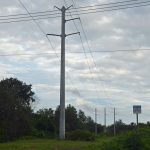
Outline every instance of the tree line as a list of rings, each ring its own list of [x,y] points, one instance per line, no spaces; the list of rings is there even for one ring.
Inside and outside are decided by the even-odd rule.
[[[39,137],[43,137],[47,136],[52,137],[57,137],[59,129],[59,105],[54,111],[52,108],[46,109],[41,109],[36,112],[32,109],[32,104],[36,101],[35,94],[32,90],[32,85],[28,85],[25,83],[15,78],[7,78],[1,81],[0,82],[0,141],[4,141],[11,140],[24,136],[33,135]],[[79,129],[86,130],[93,132],[94,130],[94,122],[92,118],[85,115],[83,111],[81,109],[77,112],[76,108],[70,105],[69,104],[66,108],[66,131],[68,132]]]
[[[1,81],[0,82],[0,140],[1,142],[15,139],[24,136],[33,136],[43,138],[41,137],[49,137],[53,138],[58,136],[59,128],[59,105],[54,111],[52,108],[46,109],[41,109],[36,112],[35,113],[32,107],[32,104],[36,101],[35,94],[32,90],[32,85],[28,85],[25,83],[15,78],[7,78]],[[77,130],[83,130],[93,132],[95,131],[95,123],[93,119],[89,116],[86,116],[84,112],[81,110],[77,111],[75,107],[70,105],[68,105],[65,110],[66,114],[66,132],[69,132]],[[129,125],[124,124],[121,120],[120,120],[116,122],[116,127],[117,133],[120,133],[124,131],[132,130],[135,128],[135,124],[133,122]],[[104,126],[100,124],[97,124],[97,129],[99,134],[103,134]],[[113,133],[113,125],[107,127],[107,131],[108,135]],[[144,125],[149,125],[150,127],[150,123],[146,123],[148,124],[141,124]]]

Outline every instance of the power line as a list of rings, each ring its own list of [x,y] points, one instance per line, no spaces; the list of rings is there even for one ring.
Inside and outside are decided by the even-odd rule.
[[[82,98],[82,96],[80,92],[79,92],[77,88],[74,84],[69,75],[67,71],[66,70],[66,75],[72,85],[72,86],[75,90],[76,91],[78,96],[81,98]],[[52,47],[55,52],[53,53],[43,53],[45,54],[55,54],[57,57],[59,62],[60,62],[60,58],[59,57],[60,53],[57,53],[55,49],[53,48],[55,47]],[[42,53],[39,54],[41,57]],[[48,36],[47,39],[49,40]],[[66,54],[66,53],[65,52],[65,54]]]
[[[98,69],[97,65],[96,64],[95,60],[94,60],[94,57],[89,44],[88,39],[84,28],[81,19],[80,19],[81,29],[82,29],[85,39],[87,43],[88,48],[94,65],[96,69]],[[76,8],[74,0],[71,1],[73,2],[76,12],[78,15],[79,18],[80,18],[80,16],[77,9]],[[106,94],[105,88],[104,85],[100,82],[103,87],[104,87],[104,90]],[[98,76],[100,78],[100,81],[102,80],[100,77],[100,76]],[[81,42],[83,43],[81,39]],[[99,72],[100,73],[100,71]],[[81,36],[81,35],[80,35]],[[81,38],[81,37],[80,38]],[[100,93],[100,92],[99,93]]]
[[[146,1],[147,2],[141,2],[137,3],[141,5],[136,5],[134,4],[133,4],[127,7],[123,7],[123,4],[122,7],[116,8],[119,6],[108,7],[113,9],[96,8],[91,10],[84,10],[84,12],[81,11],[80,14],[81,15],[91,14],[101,12],[107,12],[117,10],[121,10],[131,8],[141,7],[148,6],[150,5],[150,3],[149,3],[150,1]],[[35,20],[39,20],[51,18],[55,18],[62,17],[58,15],[57,17],[55,14],[48,14],[42,15],[32,16],[31,13],[30,14],[34,19]],[[16,20],[6,21],[0,22],[0,24],[6,23],[21,22],[26,21],[30,21],[33,19],[29,19],[27,18],[29,17],[25,17],[28,19],[25,19],[21,18],[21,17],[18,19],[22,19],[24,20]],[[72,15],[72,16],[77,15],[79,15],[74,12]],[[12,18],[5,18],[6,20],[10,20]],[[98,10],[100,9],[105,9],[103,10]],[[50,15],[49,17],[44,17],[47,16]],[[14,18],[12,19],[16,19],[18,18]],[[146,4],[143,3],[148,3]],[[68,16],[70,15],[65,15]],[[44,16],[42,17],[39,16]],[[36,17],[41,17],[39,18]],[[142,5],[140,4],[144,4]]]
[[[79,9],[88,8],[99,6],[104,6],[117,4],[130,3],[131,1],[131,3],[135,1],[136,2],[137,1],[141,1],[139,0],[128,0],[126,1],[120,1],[116,2],[104,3],[99,4],[90,6],[82,6],[75,9]]]
[[[54,54],[58,56],[58,59],[60,54],[61,53],[53,52],[49,52],[45,53],[41,52],[42,53],[31,53],[33,54],[29,53],[31,54],[24,53],[20,53],[16,54],[18,53],[6,54],[0,54],[0,57],[15,56],[27,56],[40,55],[40,56],[45,55],[54,55]],[[107,51],[109,50],[103,51],[91,51],[89,52],[89,51],[85,53],[110,53],[123,52],[130,52],[145,51],[150,51],[150,49],[143,49],[131,50],[127,49],[129,50],[113,50]],[[66,54],[80,54],[85,52],[66,52]]]
[[[126,7],[116,8],[114,7],[113,9],[103,10],[98,10],[94,9],[96,10],[94,11],[80,12],[80,15],[84,15],[97,13],[100,12],[98,13],[103,12],[110,12],[116,10],[122,10],[131,8],[135,8],[140,7],[149,6],[150,4],[146,4],[144,5],[139,5],[133,6],[129,7],[131,6]],[[76,14],[71,14],[74,15],[78,15]]]
[[[91,56],[91,57],[93,61],[93,63],[95,67],[98,71],[100,74],[100,71],[98,67],[97,66],[96,62],[95,62],[93,54],[90,46],[88,40],[84,27],[82,22],[80,18],[81,29],[82,29],[87,45]],[[106,95],[108,94],[106,94],[105,85],[104,87],[103,83],[100,82],[103,87]],[[77,11],[76,6],[75,8],[78,15],[79,18],[80,16],[78,10]],[[75,4],[74,0],[72,0],[72,1],[74,5],[75,6]],[[100,79],[100,81],[102,80],[100,76],[98,76]],[[108,97],[108,96],[107,95],[107,97]]]
[[[20,22],[33,21],[33,19],[25,19],[21,20],[16,20],[8,21],[0,22],[0,24],[4,24],[15,23]],[[34,18],[34,20],[41,20],[53,18],[60,18],[62,16],[54,16],[52,17],[46,17],[38,18]]]
[[[85,53],[85,49],[82,39],[81,35],[79,34],[80,39],[82,46],[83,52],[85,56],[86,62],[89,69],[89,73],[92,75],[93,74],[91,70],[90,63],[89,65],[87,54]],[[78,33],[79,32],[80,33],[76,24],[74,20],[70,11],[69,9],[68,12],[69,12],[71,17],[73,20],[73,22]],[[64,1],[67,6],[66,0],[64,0]],[[93,81],[94,81],[93,75],[92,77]],[[96,92],[97,94],[98,97],[98,91]],[[80,19],[80,18],[79,17],[79,19]],[[95,88],[96,90],[96,87]]]
[[[78,12],[91,11],[91,10],[99,10],[99,9],[113,8],[113,7],[132,6],[132,5],[136,5],[136,4],[145,4],[150,2],[149,0],[143,2],[134,2],[135,3],[119,4],[119,5],[109,6],[110,4],[108,3],[108,4],[104,4],[104,5],[107,5],[107,7],[98,7],[98,8],[94,8],[98,6],[102,6],[102,5],[94,5],[94,6],[89,6],[84,8],[89,8],[89,9],[80,9],[80,8],[76,8],[78,10]],[[75,12],[75,11],[72,11],[72,12]],[[93,7],[92,9],[91,7]],[[123,2],[122,3],[123,3]],[[89,7],[90,7],[90,8]]]
[[[45,32],[40,25],[33,17],[25,6],[22,2],[21,0],[18,0],[19,2],[22,6],[27,12],[28,14],[32,19],[38,27],[45,37],[46,33]],[[52,44],[49,38],[46,36],[47,39],[52,48],[53,49],[54,49]]]
[[[128,9],[131,8],[135,8],[145,6],[149,6],[150,4],[146,5],[142,5],[130,7],[118,8],[108,10],[96,11],[81,13],[80,14],[81,15],[94,14],[94,13],[107,12],[118,10]],[[7,21],[0,22],[0,24],[4,24],[13,23],[21,22],[32,21],[32,19],[25,19],[21,20],[17,20]],[[53,19],[62,17],[60,16],[53,16],[49,17],[46,17],[34,18],[34,20],[41,20],[53,18]],[[74,16],[79,15],[77,14],[72,14],[72,16]],[[70,15],[65,15],[68,16]]]
[[[94,81],[93,74],[92,70],[88,61],[88,59],[85,48],[83,42],[81,35],[79,34],[80,39],[82,46],[83,52],[85,56],[86,61],[89,71],[89,72],[92,76],[92,80]],[[77,31],[79,32],[79,31],[76,24],[74,20],[73,21],[73,22]],[[97,95],[98,98],[98,91],[95,85],[95,87]],[[71,12],[68,10],[72,19],[73,19]],[[64,1],[67,6],[66,0],[64,0]],[[80,20],[80,17],[79,18]],[[96,80],[95,79],[95,81],[96,81]]]
[[[27,12],[28,14],[32,19],[37,26],[44,35],[45,37],[46,33],[45,32],[40,25],[33,17],[25,6],[22,2],[21,0],[18,0],[19,2],[22,6]],[[53,48],[52,44],[49,38],[46,36],[46,37],[52,48]]]
[[[36,24],[39,28],[41,32],[45,35],[46,35],[45,31],[44,31],[38,22],[36,22],[36,20],[32,17],[30,13],[23,3],[22,4],[21,0],[18,0],[23,7],[25,9],[32,19]],[[48,41],[50,44],[52,48],[53,49],[55,48],[53,47],[51,42],[49,38],[46,36]],[[59,59],[59,57],[55,50],[54,50],[56,55],[58,58]],[[81,94],[80,93],[77,89],[77,94],[78,92],[81,97]],[[69,76],[68,77],[71,82],[72,84],[72,82]],[[40,55],[42,54],[37,54]],[[27,54],[26,53],[26,55],[27,55]],[[59,61],[59,62],[60,62],[61,61]],[[75,89],[76,91],[76,88]]]
[[[41,31],[44,35],[46,35],[44,31],[41,27],[38,22],[35,21],[33,17],[25,6],[22,2],[21,0],[18,0],[19,2],[22,6],[27,12],[32,19]]]
[[[150,49],[118,49],[114,50],[102,50],[98,51],[98,50],[93,51],[89,51],[85,53],[110,53],[123,52],[131,52],[144,51],[150,51]],[[70,53],[83,53],[81,52],[67,52]]]
[[[42,11],[34,12],[30,12],[31,15],[41,14],[46,13],[54,12],[58,12],[58,10],[53,10],[49,11]],[[7,17],[21,16],[28,16],[28,13],[24,13],[26,14],[19,14],[5,15],[0,15],[0,18]],[[59,14],[61,14],[60,12]]]
[[[89,8],[94,7],[94,8],[98,6],[112,5],[113,4],[113,5],[116,4],[120,4],[129,2],[140,1],[138,0],[132,0],[128,1],[121,1],[113,3],[109,3],[95,5],[82,7],[74,8],[71,9],[76,9],[74,10],[79,9],[81,9],[77,11],[82,11],[83,7],[85,10],[85,8]],[[56,12],[60,12],[57,10],[53,10],[49,11],[44,11],[34,12],[30,12],[31,16],[32,15],[40,14],[36,16],[32,16],[35,17],[41,16],[41,14],[45,14],[46,15],[45,13],[49,13],[54,12],[53,14],[46,14],[49,15],[53,15],[60,14],[61,16],[61,13],[54,13]],[[14,19],[15,18],[10,18],[8,17],[19,16],[24,16],[22,17],[27,16],[28,18],[28,14],[15,14],[11,15],[1,15],[0,18],[6,18],[6,17],[10,19]],[[133,4],[131,5],[136,4],[138,3],[132,3],[130,4],[130,3],[127,5],[130,5]],[[146,3],[150,1],[145,1],[147,2],[137,2],[140,3]],[[105,8],[104,6],[103,8]]]
[[[46,14],[41,14],[33,16],[29,11],[30,16],[28,16],[28,14],[25,16],[23,16],[19,17],[21,16],[15,17],[8,17],[0,16],[0,21],[7,20],[21,19],[24,19],[32,17],[35,19],[36,17],[40,17],[45,16],[43,17],[48,16],[55,16],[56,17],[58,15],[62,15],[60,13]],[[10,14],[10,16],[11,16],[11,15]]]

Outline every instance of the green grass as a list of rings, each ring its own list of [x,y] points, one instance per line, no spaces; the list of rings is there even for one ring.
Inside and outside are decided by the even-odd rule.
[[[100,150],[101,145],[102,143],[110,140],[112,138],[101,138],[94,142],[88,142],[72,141],[68,141],[50,140],[44,139],[20,140],[12,142],[4,143],[0,144],[0,150]]]
[[[135,132],[130,132],[114,137],[98,137],[96,141],[92,142],[76,141],[61,141],[57,140],[41,139],[26,139],[18,140],[13,142],[3,143],[0,144],[0,150],[127,150],[122,147],[122,141],[127,141],[128,137],[130,138],[129,134],[131,134]],[[142,142],[146,148],[142,148],[142,150],[149,150],[150,148],[150,128],[143,128],[145,129],[140,129],[138,133],[139,134],[142,141]],[[130,145],[132,145],[136,144],[134,140],[133,139],[133,143],[127,142],[126,143],[130,148],[128,149],[132,149]],[[123,148],[118,148],[121,147]]]

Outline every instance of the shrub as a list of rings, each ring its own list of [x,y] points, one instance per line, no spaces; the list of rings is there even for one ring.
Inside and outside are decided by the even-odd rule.
[[[145,146],[141,139],[140,135],[137,133],[132,132],[132,133],[127,134],[124,139],[122,145],[123,143],[123,149],[126,150],[144,150],[145,148]]]
[[[121,150],[120,147],[117,142],[109,142],[107,143],[103,143],[102,148],[102,150]]]
[[[36,138],[54,138],[54,133],[48,132],[49,131],[36,130],[38,129],[33,129],[32,132],[32,136]]]
[[[144,144],[147,144],[143,142],[143,138],[145,137],[144,134],[144,129],[142,134],[140,132],[136,133],[138,132],[129,132],[118,137],[109,142],[105,143],[103,143],[102,148],[102,150],[147,150],[149,149],[145,147],[148,147]],[[142,136],[140,135],[144,135]]]
[[[66,138],[69,140],[73,140],[88,141],[94,141],[96,138],[94,134],[88,131],[76,130],[71,132],[70,132],[66,134]]]
[[[0,126],[0,143],[11,141],[15,140],[17,138],[13,136],[14,135],[9,134],[7,130],[6,129],[2,129]]]

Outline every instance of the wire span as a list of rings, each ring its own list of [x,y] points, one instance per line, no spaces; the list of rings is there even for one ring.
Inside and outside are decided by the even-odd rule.
[[[103,7],[94,8],[85,10],[81,10],[77,8],[76,9],[75,11],[70,11],[72,14],[72,16],[76,16],[79,14],[76,11],[77,9],[81,16],[82,15],[92,14],[96,13],[109,12],[117,10],[121,10],[142,7],[148,6],[150,5],[150,1],[143,1],[145,2],[140,2],[129,4],[118,5]],[[30,11],[27,15],[26,13],[27,16],[20,17],[20,15],[24,15],[22,14],[14,15],[6,16],[8,17],[0,16],[0,24],[9,23],[21,22],[26,21],[30,21],[34,19],[35,20],[39,20],[53,18],[57,18],[61,17],[61,14],[59,13],[48,13],[48,15],[46,10],[45,13],[47,14],[43,14],[44,12],[43,10],[42,14],[39,14],[38,13],[40,12],[35,12],[34,14],[37,14],[39,15],[31,15],[34,13],[30,13]],[[9,18],[12,16],[18,16],[16,17]],[[66,12],[67,13],[66,16],[69,16],[69,14]],[[91,7],[93,7],[92,5]]]

